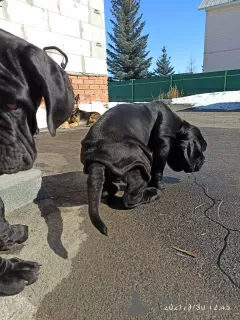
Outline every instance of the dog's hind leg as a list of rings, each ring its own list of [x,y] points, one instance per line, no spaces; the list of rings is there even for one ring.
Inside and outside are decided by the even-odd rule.
[[[158,189],[151,187],[149,188],[146,181],[144,180],[140,171],[141,170],[132,170],[127,173],[124,177],[124,181],[127,185],[127,186],[122,199],[125,208],[130,209],[135,207],[141,204],[148,203],[149,203],[156,200],[160,197],[160,192]]]
[[[101,197],[101,199],[106,199],[110,197],[113,197],[119,190],[120,192],[120,187],[118,183],[116,182],[114,182],[114,180],[108,172],[106,172],[105,175],[105,181],[103,185],[103,189]]]

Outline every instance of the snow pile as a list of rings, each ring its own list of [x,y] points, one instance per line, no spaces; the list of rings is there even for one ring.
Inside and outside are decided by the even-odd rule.
[[[189,105],[197,110],[201,111],[214,110],[230,111],[235,110],[240,110],[240,91],[230,91],[226,92],[218,92],[201,94],[188,96],[180,98],[176,98],[172,99],[171,104]],[[118,104],[125,103],[127,102],[109,102],[109,108],[116,106]]]
[[[126,104],[127,103],[127,104],[131,102],[110,102],[108,104],[108,108],[110,108],[114,107],[119,104]]]
[[[39,107],[36,114],[37,122],[39,129],[47,128],[47,118],[46,109],[41,107]]]
[[[78,106],[79,110],[91,113],[93,112],[97,112],[101,115],[105,113],[105,112],[109,109],[105,107],[102,103],[98,102],[93,102],[90,104],[79,104]]]
[[[79,110],[91,113],[94,112],[96,112],[102,115],[109,109],[116,106],[118,104],[122,104],[125,102],[109,102],[106,108],[102,103],[98,102],[93,102],[90,104],[79,104],[78,106]]]
[[[187,104],[191,105],[198,110],[239,110],[240,108],[240,91],[229,91],[227,92],[218,92],[202,94],[189,96],[178,98],[172,99],[172,104]]]

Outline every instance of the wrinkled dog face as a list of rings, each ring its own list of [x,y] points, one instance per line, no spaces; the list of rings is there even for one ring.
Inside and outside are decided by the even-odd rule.
[[[187,125],[179,134],[177,134],[176,138],[173,142],[170,150],[167,162],[171,169],[178,172],[181,171],[188,173],[196,172],[200,170],[204,164],[205,158],[203,154],[207,147],[207,143],[204,139],[200,131],[197,127],[191,125]]]
[[[22,108],[15,105],[9,106],[6,104],[1,103],[0,114],[0,153],[1,157],[0,166],[0,172],[1,174],[5,173],[9,174],[19,172],[17,171],[27,170],[31,168],[36,158],[36,151],[35,142],[33,136],[37,129],[36,125],[29,124],[27,115]]]
[[[36,113],[43,97],[44,97],[47,113],[47,122],[49,131],[52,136],[56,136],[56,129],[70,116],[73,109],[74,101],[74,97],[73,90],[66,72],[52,59],[43,50],[12,34],[0,29],[0,93],[0,174],[10,174],[15,172],[31,169],[36,158],[36,150],[34,137],[38,130],[36,117]]]

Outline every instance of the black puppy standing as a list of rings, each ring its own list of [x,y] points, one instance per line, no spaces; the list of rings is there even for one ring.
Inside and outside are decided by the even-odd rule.
[[[174,113],[164,103],[155,101],[151,103],[127,104],[118,105],[106,112],[91,128],[82,142],[81,161],[84,166],[84,173],[87,175],[89,215],[93,224],[102,234],[107,235],[107,228],[99,216],[99,206],[101,197],[110,196],[116,194],[118,190],[117,180],[119,179],[126,183],[126,189],[122,199],[125,208],[133,208],[141,204],[151,202],[159,198],[160,194],[159,190],[163,189],[163,173],[166,162],[173,171],[183,171],[187,173],[199,171],[204,163],[204,157],[203,153],[206,149],[207,145],[199,129],[183,120]]]
[[[36,118],[36,113],[41,101],[44,96],[47,112],[47,122],[49,131],[52,136],[56,136],[56,130],[70,115],[73,109],[74,101],[73,91],[66,72],[52,59],[41,49],[1,29],[0,30],[0,174],[11,174],[31,169],[35,160],[37,153],[35,145],[34,137],[38,130]],[[24,288],[26,284],[31,284],[37,280],[39,269],[39,264],[35,262],[21,260],[17,258],[7,259],[0,257],[0,295],[12,295],[21,292]],[[7,250],[15,243],[23,243],[28,237],[28,227],[23,225],[10,225],[5,217],[4,203],[0,197],[0,250]]]

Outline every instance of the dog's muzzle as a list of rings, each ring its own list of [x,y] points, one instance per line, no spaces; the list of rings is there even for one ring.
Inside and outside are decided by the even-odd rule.
[[[189,168],[184,170],[185,173],[191,173],[200,171],[200,170],[202,167],[205,161],[205,157],[203,155],[202,157],[198,159],[195,165],[196,166],[189,167]]]
[[[195,167],[195,171],[199,171],[202,167],[205,162],[205,157],[204,156],[200,158],[197,163]]]
[[[202,157],[198,159],[196,164],[195,167],[192,172],[196,172],[200,171],[200,170],[202,167],[205,161],[205,157],[203,155]]]

